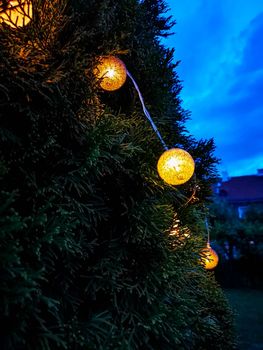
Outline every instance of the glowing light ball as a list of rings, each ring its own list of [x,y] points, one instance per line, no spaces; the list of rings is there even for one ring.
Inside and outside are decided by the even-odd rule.
[[[104,90],[109,91],[113,91],[118,89],[125,83],[127,75],[126,67],[124,63],[119,59],[117,57],[111,56],[107,56],[105,57],[101,57],[99,63],[94,72],[98,79],[100,79],[100,85]]]
[[[167,183],[171,185],[179,185],[184,183],[188,181],[192,176],[194,172],[195,166],[194,160],[189,153],[184,150],[177,148],[173,148],[164,152],[159,159],[157,165],[157,169],[160,177]]]
[[[219,259],[217,254],[211,247],[209,243],[207,243],[207,247],[202,251],[202,255],[205,255],[204,260],[205,265],[205,269],[209,270],[213,269],[218,265]]]
[[[6,9],[2,4],[1,8],[0,17],[0,23],[5,23],[14,28],[19,27],[25,26],[26,25],[31,21],[32,17],[33,10],[32,6],[32,2],[28,0],[18,0],[14,1],[7,1]]]

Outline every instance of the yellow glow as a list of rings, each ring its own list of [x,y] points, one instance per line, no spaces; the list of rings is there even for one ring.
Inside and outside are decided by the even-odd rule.
[[[5,12],[0,13],[0,22],[3,23],[3,22],[14,28],[19,27],[25,26],[26,25],[31,21],[33,12],[32,6],[32,2],[28,0],[18,0],[14,1],[9,1]]]
[[[177,172],[180,171],[180,166],[181,164],[179,159],[171,158],[167,160],[167,166],[171,168],[174,168]]]
[[[177,148],[173,148],[164,152],[161,156],[158,161],[157,168],[159,175],[166,183],[173,185],[179,185],[184,183],[188,181],[192,176],[194,172],[195,166],[193,159],[189,153],[181,149]]]
[[[110,78],[114,78],[115,75],[115,71],[113,69],[109,69],[104,76],[105,77]]]
[[[209,243],[207,243],[207,247],[206,248],[202,250],[202,257],[205,265],[205,269],[209,270],[213,269],[218,265],[219,259],[217,254],[211,247]],[[204,256],[206,257],[203,257]]]
[[[125,83],[127,75],[127,73],[125,65],[121,60],[113,56],[108,56],[106,57],[101,57],[99,63],[94,72],[97,78],[101,80],[100,85],[104,90],[109,91],[113,91],[118,89]]]

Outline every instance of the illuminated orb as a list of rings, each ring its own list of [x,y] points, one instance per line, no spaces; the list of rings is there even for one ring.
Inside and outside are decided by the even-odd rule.
[[[179,185],[184,183],[188,181],[192,176],[194,172],[195,166],[194,160],[189,153],[184,150],[177,148],[173,148],[164,152],[159,159],[157,165],[157,169],[160,177],[167,183],[171,185]]]
[[[98,79],[100,79],[100,85],[104,90],[109,91],[113,91],[118,89],[125,83],[127,75],[126,67],[124,63],[119,59],[113,56],[109,56],[105,57],[101,57],[98,66],[96,67],[94,72]]]
[[[202,257],[205,265],[205,269],[209,270],[213,269],[218,265],[219,259],[217,254],[211,247],[209,243],[207,243],[207,247],[206,248],[202,250]]]
[[[4,9],[2,4],[0,15],[0,23],[5,23],[14,28],[19,27],[25,26],[26,25],[31,21],[33,9],[32,8],[32,2],[29,0],[17,0],[15,1],[7,1],[6,9]]]

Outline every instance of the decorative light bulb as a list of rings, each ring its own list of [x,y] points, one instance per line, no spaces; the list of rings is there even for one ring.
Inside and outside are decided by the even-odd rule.
[[[7,1],[6,9],[3,8],[3,4],[2,6],[0,14],[0,23],[5,23],[11,27],[13,28],[25,26],[26,25],[31,21],[33,12],[32,3],[30,0],[15,0],[13,1]]]
[[[160,177],[167,183],[173,185],[179,185],[184,183],[188,181],[192,176],[194,172],[195,166],[194,160],[189,153],[184,150],[177,148],[173,148],[164,152],[159,159],[157,165],[157,169]]]
[[[100,57],[98,66],[95,68],[94,72],[97,78],[101,80],[100,85],[104,90],[109,91],[113,91],[118,89],[125,83],[127,75],[126,67],[124,63],[118,58],[113,56]]]
[[[219,259],[217,254],[211,247],[209,243],[207,243],[207,247],[206,248],[202,250],[202,255],[204,255],[204,256],[203,260],[205,265],[205,269],[209,270],[213,269],[218,265]]]

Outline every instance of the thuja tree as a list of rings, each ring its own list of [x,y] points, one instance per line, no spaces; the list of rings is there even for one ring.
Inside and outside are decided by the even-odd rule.
[[[0,86],[1,98],[1,165],[0,169],[1,193],[1,349],[208,349],[212,344],[215,349],[229,349],[233,348],[231,314],[223,295],[211,273],[207,273],[200,262],[200,252],[205,243],[202,207],[209,193],[209,186],[215,174],[212,141],[197,141],[186,132],[184,125],[188,113],[182,109],[179,97],[181,87],[173,60],[173,52],[162,45],[160,39],[167,34],[173,23],[164,16],[165,6],[162,1],[112,0],[94,1],[39,0],[33,2],[33,12],[25,11],[30,20],[26,25],[2,23],[0,40],[1,80]],[[156,163],[163,149],[142,111],[137,95],[130,80],[117,92],[103,92],[94,71],[100,56],[116,55],[122,59],[137,81],[153,118],[168,145],[182,147],[191,153],[196,162],[196,176],[184,186],[176,187],[167,185],[157,176]],[[11,2],[1,2],[1,17]]]

